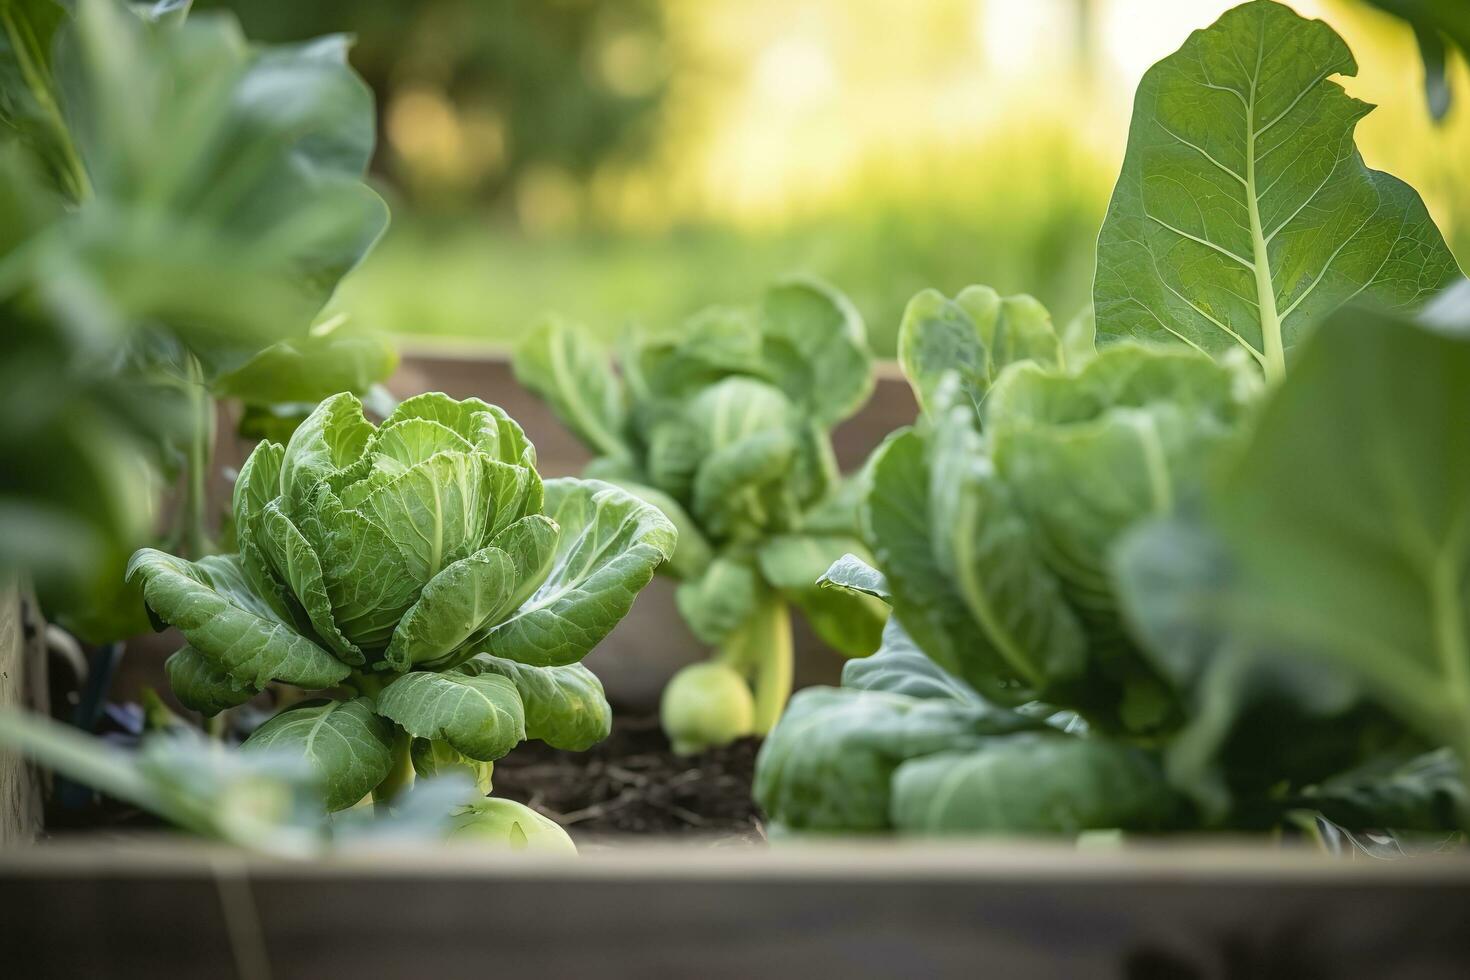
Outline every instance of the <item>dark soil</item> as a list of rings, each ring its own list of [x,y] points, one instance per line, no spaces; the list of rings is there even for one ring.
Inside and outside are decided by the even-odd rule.
[[[749,739],[692,756],[674,755],[655,718],[616,717],[610,738],[582,753],[557,750],[538,742],[525,743],[494,765],[493,794],[520,801],[562,824],[579,844],[634,835],[706,839],[712,845],[758,843],[766,839],[751,791],[758,740]]]

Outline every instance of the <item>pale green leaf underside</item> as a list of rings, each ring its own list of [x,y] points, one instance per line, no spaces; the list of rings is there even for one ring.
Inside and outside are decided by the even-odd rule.
[[[243,743],[246,749],[286,751],[302,756],[315,768],[321,778],[327,809],[334,811],[355,805],[386,777],[391,767],[392,726],[376,714],[369,699],[358,698],[350,701],[321,700],[300,703],[277,714],[262,725]]]
[[[210,717],[229,708],[245,703],[259,693],[259,688],[238,683],[208,658],[187,644],[165,660],[165,670],[172,691],[184,706]]]
[[[651,578],[656,567],[668,559],[677,544],[674,528],[656,508],[607,483],[564,478],[545,483],[546,512],[560,530],[551,570],[537,590],[511,616],[491,630],[484,642],[484,653],[538,666],[555,666],[577,662],[610,632],[629,610],[635,597]]]
[[[1353,127],[1371,107],[1347,96],[1331,76],[1356,74],[1356,63],[1343,41],[1324,23],[1301,18],[1281,4],[1259,0],[1233,9],[1148,71],[1138,89],[1123,168],[1100,236],[1094,298],[1099,336],[1182,342],[1213,354],[1243,346],[1276,377],[1284,366],[1284,355],[1320,317],[1355,296],[1397,309],[1415,306],[1459,275],[1455,262],[1416,193],[1397,178],[1366,168],[1353,142]]]
[[[557,667],[535,667],[481,653],[461,668],[467,673],[496,674],[511,680],[519,693],[524,707],[526,738],[540,740],[556,748],[574,751],[585,750],[606,738],[610,732],[612,712],[599,679],[583,664],[574,664]]]
[[[180,630],[191,645],[241,685],[261,689],[273,679],[310,689],[329,688],[348,676],[348,666],[277,619],[268,607],[247,586],[237,556],[212,556],[194,564],[149,548],[136,553],[129,565],[128,579],[141,575],[145,600],[159,618]]]

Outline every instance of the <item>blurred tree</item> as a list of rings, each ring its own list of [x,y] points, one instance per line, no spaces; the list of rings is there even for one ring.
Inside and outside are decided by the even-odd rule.
[[[660,0],[315,0],[196,0],[195,6],[234,8],[250,35],[270,41],[287,41],[334,31],[355,34],[352,62],[377,93],[383,134],[376,166],[421,205],[453,206],[468,201],[535,203],[560,186],[584,180],[606,159],[634,157],[650,145],[656,111],[665,91],[665,27]]]

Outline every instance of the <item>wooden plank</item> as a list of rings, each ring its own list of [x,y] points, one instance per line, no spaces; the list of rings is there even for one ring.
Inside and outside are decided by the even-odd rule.
[[[197,848],[146,846],[121,851],[77,844],[0,854],[0,960],[18,976],[239,976],[241,963],[267,963],[272,976],[459,976],[492,969],[499,975],[633,977],[993,976],[1002,977],[1462,977],[1470,975],[1470,865],[1460,856],[1429,861],[1349,862],[1263,848],[1170,848],[1097,854],[1056,847],[951,844],[732,849],[636,847],[559,862],[445,847],[313,864],[268,861]]]
[[[0,708],[46,711],[46,664],[43,628],[31,593],[15,585],[0,582]],[[16,754],[0,750],[0,848],[31,840],[39,833],[42,826],[43,788],[40,775]]]

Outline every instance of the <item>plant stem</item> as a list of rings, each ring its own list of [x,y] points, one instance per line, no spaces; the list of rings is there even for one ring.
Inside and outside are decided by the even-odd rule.
[[[793,653],[789,604],[779,598],[771,598],[761,603],[749,621],[727,639],[717,658],[750,678],[754,696],[753,734],[767,735],[783,711],[792,687]]]
[[[197,358],[190,354],[188,361],[188,376],[187,380],[194,418],[194,427],[187,455],[187,480],[184,503],[185,536],[184,540],[187,556],[194,561],[216,550],[207,529],[208,478],[213,456],[216,422],[215,404],[204,382],[203,370]]]
[[[375,811],[380,814],[385,814],[396,798],[414,782],[414,772],[410,751],[411,737],[400,729],[395,735],[392,753],[392,761],[388,774],[372,792]]]

